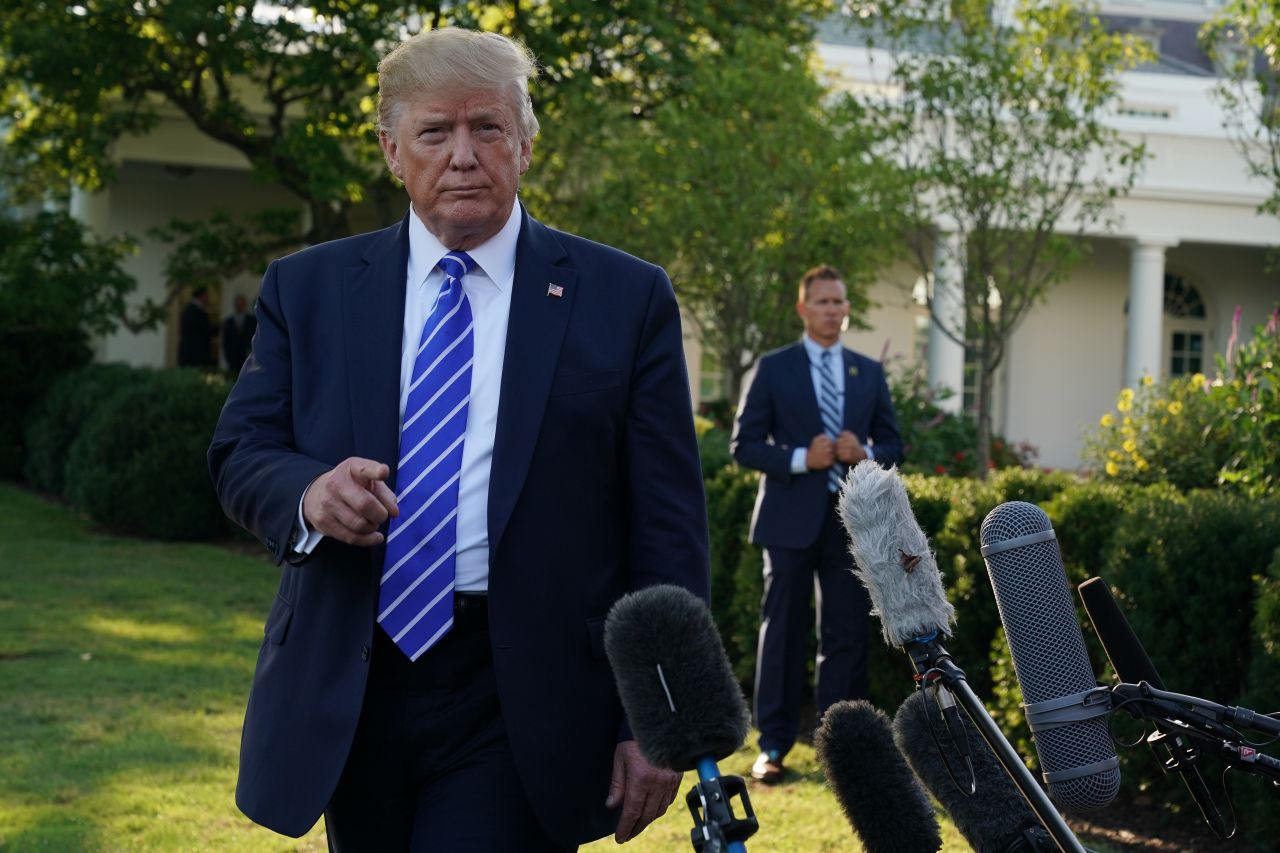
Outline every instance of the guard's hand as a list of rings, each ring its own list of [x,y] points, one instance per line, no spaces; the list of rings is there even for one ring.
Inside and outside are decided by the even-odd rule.
[[[830,468],[835,462],[836,443],[824,433],[814,436],[806,452],[805,463],[810,470],[824,470]]]
[[[853,465],[865,459],[867,455],[860,440],[856,434],[846,430],[840,433],[835,442],[835,450],[836,458],[845,465]]]
[[[385,482],[391,471],[386,464],[352,456],[314,480],[306,492],[303,501],[303,517],[312,530],[346,543],[361,546],[372,546],[382,543],[384,536],[377,530],[389,517],[399,515],[395,496]]]
[[[634,739],[619,742],[615,750],[612,776],[605,805],[609,808],[622,806],[615,837],[617,843],[622,844],[637,836],[654,820],[663,815],[677,794],[681,778],[680,773],[654,767],[642,756]]]

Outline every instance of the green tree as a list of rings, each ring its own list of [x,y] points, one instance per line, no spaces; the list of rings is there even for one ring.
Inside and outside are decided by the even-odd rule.
[[[23,220],[0,215],[0,331],[0,474],[16,474],[21,466],[23,425],[28,409],[60,373],[87,363],[91,355],[90,336],[106,334],[123,325],[144,329],[159,320],[155,307],[147,303],[131,312],[126,299],[137,283],[121,269],[121,262],[135,247],[126,239],[98,240],[84,233],[83,227],[64,213],[43,212]]]
[[[604,103],[625,102],[628,114],[643,115],[682,90],[707,44],[729,44],[756,27],[796,40],[809,38],[808,15],[824,9],[822,0],[733,0],[668,4],[650,0],[541,0],[412,2],[332,0],[310,3],[226,3],[219,0],[87,0],[73,5],[42,0],[0,0],[0,101],[6,121],[3,172],[12,188],[31,197],[67,191],[73,182],[91,191],[113,180],[112,143],[125,134],[143,134],[155,127],[161,114],[177,111],[200,132],[242,153],[258,176],[286,188],[310,214],[267,212],[247,225],[225,216],[200,223],[175,223],[162,233],[179,244],[168,277],[175,282],[260,267],[270,252],[350,234],[354,208],[370,204],[378,221],[391,221],[403,211],[403,199],[387,176],[376,141],[374,71],[381,55],[394,43],[423,28],[460,25],[499,31],[527,42],[543,66],[534,94],[548,130],[539,146],[545,195],[572,194],[576,181],[591,180],[589,152],[603,133]]]
[[[848,25],[889,56],[879,95],[865,98],[866,109],[885,135],[907,177],[905,239],[918,270],[929,280],[938,265],[955,271],[954,297],[936,281],[928,296],[933,320],[978,363],[976,471],[984,477],[990,456],[993,379],[1012,332],[1028,312],[1085,252],[1084,231],[1107,226],[1113,199],[1131,187],[1143,155],[1141,147],[1123,140],[1103,122],[1117,97],[1119,73],[1145,55],[1142,46],[1130,37],[1108,33],[1090,9],[1072,0],[1019,1],[1005,14],[985,0],[880,0],[849,4]]]
[[[815,77],[811,46],[794,46],[780,36],[743,32],[730,44],[711,46],[689,74],[686,87],[617,131],[598,148],[606,161],[601,177],[556,209],[554,217],[632,252],[659,260],[670,269],[683,305],[724,373],[726,396],[736,399],[742,377],[756,354],[795,337],[799,327],[794,310],[800,273],[818,262],[834,263],[846,277],[855,324],[868,305],[864,285],[886,260],[893,219],[880,199],[892,188],[892,169],[867,154],[870,144],[855,103],[832,98]]]
[[[1224,123],[1245,159],[1252,173],[1270,184],[1271,193],[1259,210],[1264,213],[1280,217],[1280,0],[1233,0],[1201,30],[1201,43],[1224,74],[1218,92],[1224,107]]]

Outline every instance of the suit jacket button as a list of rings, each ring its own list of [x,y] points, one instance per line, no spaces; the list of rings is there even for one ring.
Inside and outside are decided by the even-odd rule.
[[[361,653],[361,657],[362,661],[368,661],[370,654],[370,649],[368,644],[364,644],[362,648]]]

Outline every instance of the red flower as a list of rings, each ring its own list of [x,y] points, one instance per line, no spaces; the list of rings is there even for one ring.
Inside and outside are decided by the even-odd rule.
[[[963,461],[965,458],[965,451],[957,451],[955,454],[956,461]]]
[[[935,474],[942,475],[946,473],[946,468],[940,464],[935,466]]]

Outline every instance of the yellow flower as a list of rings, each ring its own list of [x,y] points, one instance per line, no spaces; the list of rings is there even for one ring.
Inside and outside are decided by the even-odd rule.
[[[1134,461],[1135,466],[1136,470],[1140,471],[1144,471],[1148,468],[1148,464],[1145,459],[1143,459],[1140,457],[1136,457]]]
[[[1142,386],[1151,386],[1154,381],[1153,377],[1149,375],[1144,375],[1141,380]]]
[[[1114,461],[1108,461],[1105,466],[1105,471],[1108,476],[1117,476],[1119,472],[1119,467]]]
[[[1122,426],[1126,428],[1132,427],[1133,421],[1131,417],[1125,416],[1122,421]]]
[[[1134,390],[1126,387],[1122,389],[1119,395],[1119,398],[1127,402],[1132,402],[1134,395]]]
[[[1108,428],[1114,425],[1115,422],[1113,416],[1109,413],[1105,413],[1100,419],[1099,423],[1101,427]]]
[[[1125,441],[1122,445],[1124,451],[1131,454],[1136,451],[1137,443],[1132,439],[1130,439]]]
[[[1190,382],[1192,390],[1200,390],[1206,383],[1206,376],[1202,373],[1195,373],[1191,378]]]
[[[1180,414],[1182,410],[1182,402],[1175,400],[1170,403],[1168,407],[1168,411],[1170,415],[1176,416]]]
[[[1129,399],[1122,397],[1117,402],[1116,406],[1117,410],[1123,413],[1131,410],[1131,398]]]
[[[1108,452],[1108,457],[1110,460],[1117,461],[1121,460],[1123,458],[1123,454],[1119,451],[1114,449]]]
[[[1155,406],[1157,410],[1163,411],[1168,405],[1167,401],[1161,399],[1155,400]]]

